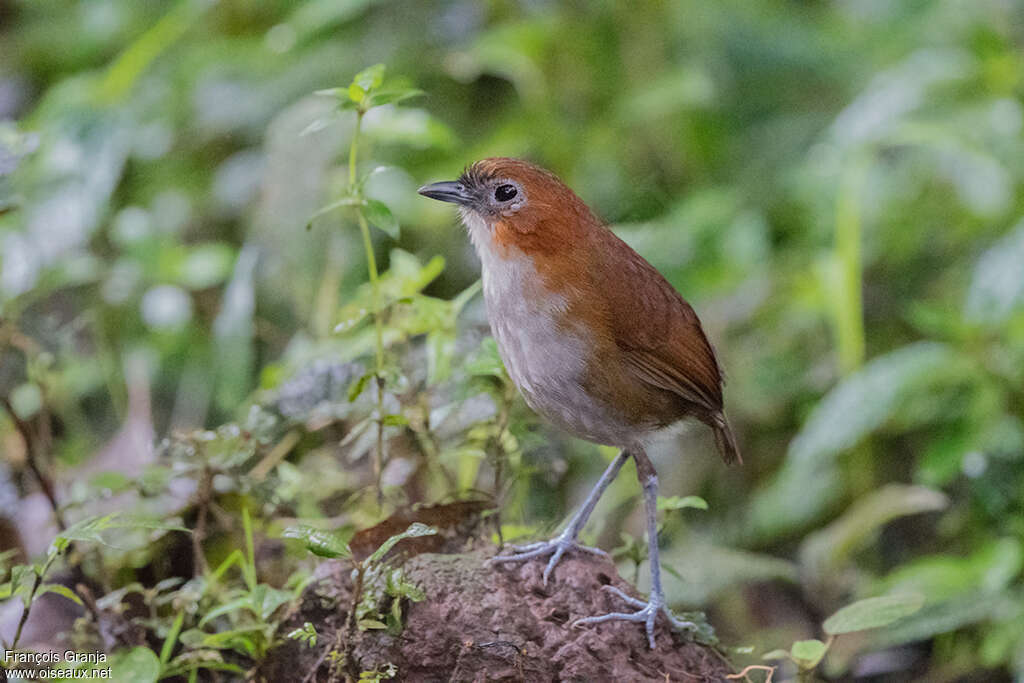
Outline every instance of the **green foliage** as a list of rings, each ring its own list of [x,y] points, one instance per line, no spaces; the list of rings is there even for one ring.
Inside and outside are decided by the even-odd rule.
[[[509,382],[484,319],[477,265],[450,208],[416,196],[419,183],[455,177],[464,165],[486,155],[526,156],[557,172],[694,305],[729,377],[725,403],[748,465],[728,472],[712,464],[698,430],[652,452],[663,483],[665,584],[674,607],[714,607],[720,630],[777,649],[800,674],[842,677],[860,655],[896,647],[912,649],[923,679],[1024,676],[1024,282],[1022,53],[1011,4],[983,0],[965,14],[961,3],[746,3],[545,3],[512,13],[504,4],[311,0],[298,3],[68,3],[16,3],[0,31],[0,424],[2,509],[30,510],[25,497],[53,486],[60,536],[41,539],[33,557],[5,556],[0,594],[31,607],[42,594],[91,603],[57,578],[63,566],[87,579],[102,617],[142,630],[151,647],[110,652],[116,679],[244,677],[279,637],[280,614],[307,583],[319,556],[347,560],[349,536],[406,504],[486,492],[500,504],[502,533],[538,537],[553,528],[600,472],[601,453],[539,425]],[[843,642],[842,654],[805,625],[860,598],[924,595],[921,610]],[[613,484],[589,534],[624,541],[614,554],[625,572],[646,561],[629,475]],[[396,630],[417,590],[383,561],[365,567],[361,626]],[[90,609],[70,641],[85,650],[108,646]],[[362,677],[381,681],[399,673],[374,661]],[[766,611],[793,617],[766,628],[757,617]],[[50,519],[20,530],[31,542]]]
[[[883,596],[861,600],[842,608],[825,620],[822,626],[824,631],[829,637],[826,643],[816,639],[803,640],[794,642],[789,650],[774,650],[761,656],[763,660],[791,660],[796,666],[800,680],[810,680],[809,674],[816,669],[826,656],[832,645],[836,636],[888,626],[919,611],[924,604],[924,596],[917,594]]]
[[[286,635],[287,638],[297,640],[304,643],[308,647],[312,648],[316,646],[318,638],[318,634],[315,628],[309,621],[303,623],[303,627],[294,629]]]
[[[351,558],[351,551],[342,536],[336,533],[304,525],[290,527],[283,532],[282,537],[302,540],[307,550],[319,557],[330,558]]]
[[[824,621],[823,628],[829,635],[837,635],[883,627],[912,614],[920,610],[924,604],[924,596],[916,594],[892,595],[865,599],[844,607]]]
[[[708,510],[708,504],[702,497],[692,495],[683,497],[675,496],[667,498],[663,497],[659,497],[657,503],[657,509],[661,511],[670,510],[680,510],[690,508],[704,510]]]

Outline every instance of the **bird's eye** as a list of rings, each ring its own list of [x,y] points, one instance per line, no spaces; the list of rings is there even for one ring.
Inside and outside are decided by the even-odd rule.
[[[500,202],[504,202],[512,199],[517,195],[517,191],[514,185],[508,184],[501,184],[495,190],[495,199]]]

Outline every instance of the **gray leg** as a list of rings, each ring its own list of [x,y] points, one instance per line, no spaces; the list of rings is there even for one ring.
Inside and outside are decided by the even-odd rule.
[[[607,468],[578,511],[571,519],[565,530],[554,539],[521,546],[513,546],[515,553],[511,555],[493,557],[491,562],[497,563],[523,561],[542,556],[551,555],[543,575],[545,585],[554,568],[567,550],[577,549],[596,554],[605,555],[601,550],[580,545],[576,541],[598,501],[606,489],[616,477],[630,454],[625,450],[620,452]]]
[[[644,623],[650,649],[655,649],[654,627],[658,614],[663,612],[674,629],[695,628],[694,624],[676,619],[665,606],[665,598],[661,583],[659,552],[657,534],[657,502],[658,480],[653,464],[642,450],[636,449],[632,452],[637,464],[637,473],[643,488],[648,539],[648,558],[651,574],[651,591],[647,603],[631,597],[614,587],[605,585],[603,588],[615,595],[631,606],[639,609],[635,613],[611,613],[600,616],[582,618],[575,621],[573,625],[595,624],[616,620],[632,621]]]

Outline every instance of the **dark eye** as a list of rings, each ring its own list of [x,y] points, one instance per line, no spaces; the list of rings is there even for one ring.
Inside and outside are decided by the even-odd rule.
[[[512,184],[501,184],[495,190],[495,199],[500,202],[504,202],[513,199],[517,194],[517,189]]]

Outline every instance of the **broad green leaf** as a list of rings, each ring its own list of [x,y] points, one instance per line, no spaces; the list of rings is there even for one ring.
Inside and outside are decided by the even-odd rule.
[[[795,642],[792,646],[790,652],[794,661],[803,669],[811,669],[817,666],[826,653],[828,648],[822,641],[814,639]]]
[[[364,214],[369,222],[379,229],[386,233],[394,239],[398,239],[400,232],[398,221],[387,206],[382,201],[371,199],[367,199],[363,208]]]
[[[342,308],[339,314],[341,321],[335,325],[334,332],[341,334],[349,331],[355,328],[370,315],[370,309],[364,306],[356,305],[350,305]]]
[[[250,594],[244,594],[207,611],[199,622],[197,627],[201,628],[210,622],[223,615],[227,614],[240,610],[247,610],[255,616],[258,616],[258,609],[253,603]]]
[[[51,593],[59,595],[79,605],[83,605],[82,601],[77,594],[67,587],[61,584],[51,583],[43,583],[36,592],[36,599],[46,593]]]
[[[104,516],[95,516],[84,519],[72,525],[58,535],[50,547],[61,550],[71,541],[96,542],[110,545],[103,537],[104,532],[112,530],[139,529],[191,532],[190,530],[180,525],[152,518],[115,512]]]
[[[350,100],[357,104],[361,104],[365,98],[367,93],[358,83],[352,83],[348,88],[347,93]]]
[[[293,594],[289,591],[278,589],[265,584],[259,584],[252,592],[252,600],[256,613],[263,623],[269,623],[274,612],[283,605],[291,601]]]
[[[117,653],[111,657],[110,666],[111,680],[120,681],[130,681],[134,683],[154,683],[158,680],[160,673],[160,662],[155,653],[147,647],[136,647],[123,654]]]
[[[343,537],[333,531],[320,529],[305,525],[290,526],[283,533],[281,537],[301,540],[309,551],[318,556],[328,558],[351,557],[351,550]]]
[[[924,595],[916,594],[906,594],[870,598],[859,601],[840,609],[826,620],[823,625],[825,632],[831,635],[835,635],[883,627],[912,614],[921,609],[925,601]]]
[[[927,596],[929,603],[943,602],[981,590],[993,594],[1009,587],[1024,567],[1024,550],[1020,541],[1012,537],[1004,537],[983,545],[965,556],[950,554],[939,554],[915,558],[898,567],[875,583],[875,593],[901,593],[916,592]]]
[[[375,167],[370,171],[361,177],[358,182],[358,186],[362,188],[373,178],[388,171],[393,169],[395,167],[383,165],[380,165]]]
[[[400,87],[390,88],[375,92],[371,95],[368,105],[372,107],[398,103],[425,94],[422,90],[409,87]]]
[[[378,63],[359,72],[354,76],[352,83],[359,86],[362,90],[367,92],[380,87],[382,85],[386,68],[384,64]]]
[[[764,654],[760,657],[764,660],[784,660],[791,659],[791,656],[790,652],[782,649],[776,649]]]
[[[872,649],[883,649],[912,642],[923,641],[939,634],[948,634],[968,626],[991,620],[996,620],[1014,611],[1024,609],[1019,593],[1011,592],[988,593],[978,592],[952,600],[926,606],[918,612],[902,619],[886,628],[872,632],[868,639]]]
[[[31,600],[32,589],[35,584],[37,576],[40,570],[30,565],[17,565],[11,569],[11,590],[13,594],[20,597],[24,606],[29,607]]]
[[[675,496],[666,498],[662,497],[658,497],[657,504],[658,511],[665,510],[677,510],[689,508],[704,510],[708,510],[708,504],[703,498],[693,495],[683,497]]]
[[[491,336],[487,336],[481,342],[479,347],[466,363],[465,368],[470,375],[479,377],[488,376],[503,379],[505,375],[505,369],[497,348],[496,342]]]
[[[923,487],[890,484],[868,494],[856,502],[841,516],[826,527],[807,536],[800,549],[800,560],[805,570],[816,576],[826,576],[871,538],[887,523],[900,517],[944,509],[948,503],[947,497],[940,492]]]
[[[972,322],[995,324],[1003,322],[1014,312],[1024,307],[1024,270],[1021,266],[1024,261],[1024,221],[1021,221],[1004,237],[983,254],[977,263],[967,295],[965,307],[965,317]]]
[[[397,414],[390,414],[384,416],[381,421],[384,426],[405,426],[409,424],[409,420],[405,415]]]
[[[406,531],[389,538],[364,562],[364,566],[372,566],[377,563],[390,551],[393,546],[404,539],[437,534],[436,530],[422,523],[416,522],[409,526]]]
[[[842,497],[845,484],[838,469],[838,457],[888,422],[908,398],[933,392],[937,385],[962,382],[973,376],[965,359],[948,346],[932,342],[919,342],[901,348],[871,360],[859,371],[844,379],[823,398],[810,414],[797,436],[790,444],[785,462],[773,481],[755,494],[749,515],[752,531],[757,538],[772,538],[809,523],[823,514]]]

